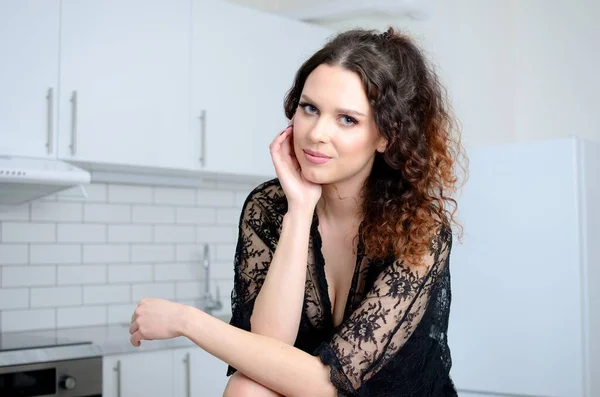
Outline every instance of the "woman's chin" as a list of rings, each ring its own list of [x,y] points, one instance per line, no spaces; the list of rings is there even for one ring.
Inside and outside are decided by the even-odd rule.
[[[309,166],[307,167],[301,167],[301,171],[304,178],[309,182],[322,185],[332,183],[332,176],[330,171],[321,169],[315,169]]]

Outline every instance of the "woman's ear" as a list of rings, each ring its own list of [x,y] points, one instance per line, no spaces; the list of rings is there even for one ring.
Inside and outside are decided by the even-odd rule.
[[[385,137],[381,136],[378,141],[376,148],[377,152],[382,153],[386,150],[388,145],[388,141]]]

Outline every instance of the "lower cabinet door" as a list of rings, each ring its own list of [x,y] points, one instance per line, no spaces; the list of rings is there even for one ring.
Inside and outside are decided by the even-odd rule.
[[[161,397],[173,395],[173,352],[169,349],[163,350],[108,356],[103,357],[103,397]]]
[[[188,348],[179,348],[173,350],[173,397],[222,397],[223,393],[228,381],[228,377],[226,376],[227,364],[198,347],[192,347]]]

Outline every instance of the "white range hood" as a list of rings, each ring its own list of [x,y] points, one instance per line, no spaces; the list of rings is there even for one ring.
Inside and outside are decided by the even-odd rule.
[[[0,156],[0,205],[17,205],[32,201],[59,191],[90,183],[91,177],[89,172],[59,160],[18,157]]]

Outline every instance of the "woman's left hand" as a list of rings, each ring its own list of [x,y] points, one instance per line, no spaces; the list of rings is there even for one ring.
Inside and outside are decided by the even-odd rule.
[[[158,298],[144,298],[139,303],[132,316],[130,329],[129,331],[131,335],[130,340],[132,345],[139,346],[142,339],[150,340],[175,338],[182,335],[183,322],[185,305]]]

